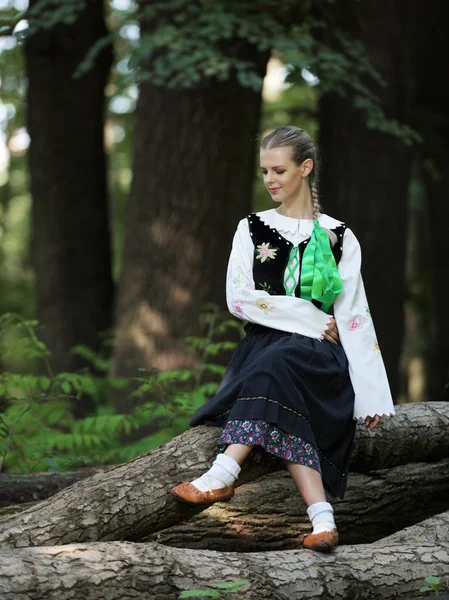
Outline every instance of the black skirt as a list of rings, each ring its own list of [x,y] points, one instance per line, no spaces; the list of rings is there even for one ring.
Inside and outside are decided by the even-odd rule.
[[[235,350],[216,395],[203,405],[190,420],[191,427],[202,424],[219,426],[224,429],[228,423],[261,422],[270,424],[294,440],[298,438],[315,449],[319,459],[323,481],[326,491],[336,498],[344,498],[356,424],[353,418],[354,394],[349,375],[348,362],[341,344],[334,344],[325,340],[321,341],[298,334],[292,334],[249,323],[245,326],[246,336]],[[262,451],[273,452],[270,448],[264,447]]]

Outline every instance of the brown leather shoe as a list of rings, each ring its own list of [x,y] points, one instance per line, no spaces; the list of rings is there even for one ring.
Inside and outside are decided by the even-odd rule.
[[[203,492],[201,491],[189,482],[183,482],[170,490],[170,493],[180,500],[189,504],[203,504],[208,505],[217,502],[229,501],[234,495],[234,488],[230,487],[221,488]]]
[[[304,548],[322,552],[327,552],[331,550],[338,545],[339,538],[338,533],[336,527],[331,531],[326,531],[321,533],[313,534],[309,534],[304,537],[303,546]]]

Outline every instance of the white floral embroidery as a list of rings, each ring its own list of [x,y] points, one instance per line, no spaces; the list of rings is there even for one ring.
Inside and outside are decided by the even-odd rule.
[[[271,313],[275,310],[276,306],[277,305],[273,302],[262,298],[259,298],[256,303],[259,308],[264,311],[265,315]]]
[[[241,289],[244,284],[245,284],[245,280],[243,276],[240,272],[237,272],[232,278],[231,280],[233,285],[235,289]]]

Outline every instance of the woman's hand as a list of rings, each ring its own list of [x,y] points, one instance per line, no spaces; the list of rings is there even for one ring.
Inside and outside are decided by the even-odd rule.
[[[374,417],[368,416],[365,419],[365,423],[367,428],[371,430],[375,428],[381,421],[381,418],[377,413]]]
[[[324,333],[324,338],[332,343],[337,344],[339,341],[339,337],[338,328],[335,320],[332,316],[331,319],[329,323],[328,324],[328,328]]]

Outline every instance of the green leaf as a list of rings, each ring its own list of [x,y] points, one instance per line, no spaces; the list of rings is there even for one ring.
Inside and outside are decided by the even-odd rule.
[[[224,375],[226,368],[225,366],[208,363],[205,363],[202,368],[211,372],[217,374],[221,376]]]
[[[192,598],[203,598],[207,597],[211,598],[220,599],[220,595],[219,592],[212,590],[188,590],[180,593],[179,599]]]
[[[39,379],[38,379],[40,387],[45,391],[49,389],[51,385],[51,379],[47,377],[39,377]]]
[[[441,582],[440,578],[435,576],[429,576],[425,578],[425,580],[426,582],[433,585],[439,585]]]
[[[214,588],[226,590],[233,592],[237,592],[242,587],[248,583],[248,580],[238,580],[240,581],[217,583],[211,584]]]
[[[63,391],[67,394],[69,394],[70,393],[72,388],[70,384],[66,381],[64,381],[61,383],[61,387]]]

